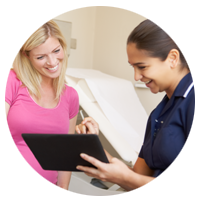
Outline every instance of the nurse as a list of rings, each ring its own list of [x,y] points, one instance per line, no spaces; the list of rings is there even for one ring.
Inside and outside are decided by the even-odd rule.
[[[106,164],[88,155],[81,154],[81,157],[96,166],[98,169],[81,166],[77,166],[78,169],[83,171],[88,175],[99,179],[103,181],[107,181],[115,183],[127,190],[131,190],[142,186],[159,176],[174,160],[180,152],[188,137],[191,127],[193,119],[195,102],[194,97],[194,90],[192,77],[187,63],[183,55],[180,50],[171,38],[158,26],[149,20],[145,20],[134,29],[129,36],[127,42],[127,48],[128,62],[133,68],[135,73],[134,77],[136,81],[143,81],[152,93],[165,92],[166,94],[163,99],[155,109],[151,113],[147,122],[144,141],[137,160],[133,168],[130,168],[116,158],[112,157],[109,153],[105,151],[110,163]],[[94,133],[98,134],[99,130],[98,124],[90,117],[84,119],[82,123],[76,127],[76,131],[81,134],[86,132],[86,126],[89,133]]]

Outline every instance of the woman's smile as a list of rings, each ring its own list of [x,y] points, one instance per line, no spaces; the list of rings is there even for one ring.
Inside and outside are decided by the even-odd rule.
[[[64,57],[63,49],[58,39],[57,39],[53,37],[49,37],[44,43],[37,47],[31,50],[30,53],[29,58],[33,66],[42,76],[42,77],[46,79],[46,78],[51,79],[56,78],[60,75],[62,66],[62,62]]]
[[[150,87],[150,85],[152,82],[152,80],[150,80],[145,82],[144,82],[147,87]]]
[[[59,63],[54,67],[45,68],[50,72],[53,73],[57,71],[59,67]]]

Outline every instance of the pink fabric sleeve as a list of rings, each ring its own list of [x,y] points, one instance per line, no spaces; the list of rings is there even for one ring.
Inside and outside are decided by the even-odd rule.
[[[18,90],[21,84],[21,82],[18,78],[17,80],[16,73],[15,74],[14,70],[10,70],[7,81],[6,89],[5,100],[9,105],[11,105],[15,98],[16,98]]]
[[[70,92],[69,108],[69,118],[71,119],[77,115],[79,111],[79,99],[78,94],[76,90],[72,88],[69,89],[71,89]]]

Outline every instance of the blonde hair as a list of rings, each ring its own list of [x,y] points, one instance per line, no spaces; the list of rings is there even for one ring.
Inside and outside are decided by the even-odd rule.
[[[57,78],[53,79],[53,87],[56,93],[56,99],[58,99],[62,93],[65,88],[65,84],[66,82],[65,77],[67,66],[67,62],[68,58],[67,53],[67,45],[65,39],[62,34],[57,24],[52,20],[50,20],[33,33],[21,48],[16,57],[13,64],[14,71],[16,72],[17,76],[17,77],[23,84],[23,85],[27,87],[31,95],[34,95],[39,98],[41,97],[40,91],[42,78],[39,72],[32,66],[30,60],[23,54],[29,55],[29,52],[34,48],[40,45],[46,41],[50,36],[54,37],[58,39],[63,49],[64,53],[64,58],[62,62],[62,67],[60,75]]]

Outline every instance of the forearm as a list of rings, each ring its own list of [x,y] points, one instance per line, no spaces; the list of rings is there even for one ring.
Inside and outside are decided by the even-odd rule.
[[[58,186],[67,190],[68,190],[70,180],[71,176],[71,172],[62,171],[58,171],[58,179],[57,184]]]
[[[141,192],[138,191],[125,185],[119,184],[118,184],[120,187],[124,189],[128,192],[133,195],[137,195],[141,193]],[[109,162],[113,157],[104,149],[106,155],[108,159]],[[131,171],[132,169],[133,171],[133,169],[129,167]]]
[[[119,184],[120,187],[124,189],[131,194],[135,196],[139,195],[141,192],[137,190],[132,188],[125,185]]]
[[[139,191],[147,195],[152,196],[188,196],[192,195],[192,180],[169,180],[156,178],[142,175],[135,173],[131,174],[125,178],[124,186],[125,184],[126,186],[127,187],[134,188],[134,189]]]
[[[119,184],[118,184],[120,187],[124,189],[128,192],[133,195],[137,195],[141,193],[141,192],[138,191],[125,185]],[[108,159],[109,162],[113,157],[104,149],[106,155]],[[130,170],[134,170],[133,169],[129,167]]]
[[[124,189],[131,194],[135,196],[141,193],[141,192],[137,190],[127,186],[128,185],[125,185],[119,184],[120,187]],[[128,166],[128,167],[132,172],[133,169],[132,168]]]

